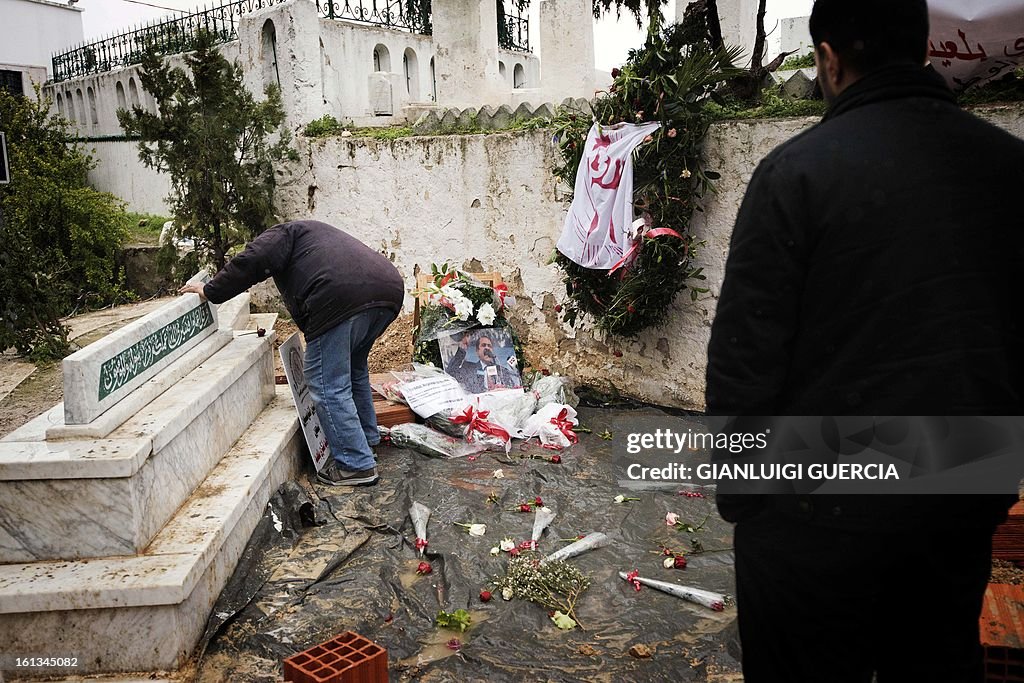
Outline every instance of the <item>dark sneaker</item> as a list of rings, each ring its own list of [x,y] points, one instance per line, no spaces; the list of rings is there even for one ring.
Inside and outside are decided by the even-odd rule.
[[[351,471],[341,468],[335,460],[330,459],[317,474],[317,480],[324,484],[334,486],[371,486],[378,484],[379,478],[375,467],[359,471]]]

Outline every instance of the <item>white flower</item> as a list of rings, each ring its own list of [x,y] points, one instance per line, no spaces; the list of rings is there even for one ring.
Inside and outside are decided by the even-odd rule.
[[[512,588],[507,587],[502,590],[502,598],[507,601],[511,600],[514,595]]]
[[[490,303],[482,303],[477,312],[477,320],[483,325],[488,326],[492,324],[496,316],[496,312],[495,311]]]
[[[675,526],[679,519],[679,515],[671,512],[666,514],[665,522],[667,526]]]
[[[675,561],[674,557],[669,556],[664,559],[663,564],[664,568],[670,569],[674,567]]]
[[[614,498],[614,502],[617,504],[621,504],[624,502],[625,498],[624,496],[620,494]]]
[[[468,321],[473,312],[473,304],[468,298],[463,298],[453,302],[455,309],[455,315],[458,320],[463,321]]]
[[[499,545],[501,551],[507,552],[511,550],[516,547],[516,542],[511,538],[506,538],[502,539]]]
[[[471,524],[468,529],[469,535],[474,536],[481,536],[485,535],[486,531],[486,524]]]
[[[497,479],[501,479],[505,478],[504,474],[502,469],[498,469],[493,472],[493,478]]]
[[[500,547],[496,546],[490,549],[490,555],[495,556],[499,555],[502,549]]]

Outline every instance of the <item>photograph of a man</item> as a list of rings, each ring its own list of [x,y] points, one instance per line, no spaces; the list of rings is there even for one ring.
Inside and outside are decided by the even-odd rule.
[[[510,338],[506,332],[491,327],[452,335],[439,341],[445,372],[455,378],[466,391],[474,394],[500,389],[520,388],[522,384]]]

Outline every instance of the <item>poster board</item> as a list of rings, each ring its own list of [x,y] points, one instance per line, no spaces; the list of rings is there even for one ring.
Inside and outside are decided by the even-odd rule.
[[[297,331],[283,343],[279,350],[285,373],[299,417],[302,430],[317,473],[321,470],[331,455],[330,449],[312,398],[304,377],[304,347],[300,335]]]

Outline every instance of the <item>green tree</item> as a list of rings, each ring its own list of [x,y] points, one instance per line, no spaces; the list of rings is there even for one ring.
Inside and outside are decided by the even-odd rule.
[[[111,194],[98,192],[86,186],[86,174],[96,163],[69,134],[67,121],[60,116],[50,116],[51,102],[42,98],[37,87],[34,98],[13,96],[0,88],[0,126],[6,134],[11,170],[11,184],[0,185],[0,350],[12,347],[36,361],[58,359],[69,351],[68,331],[60,319],[76,310],[109,304],[127,298],[117,260],[120,247],[128,233],[128,221],[122,202]]]
[[[187,70],[174,67],[151,50],[145,57],[140,80],[159,105],[158,114],[137,107],[117,112],[119,121],[127,134],[140,136],[140,158],[145,165],[171,175],[172,192],[168,199],[175,217],[175,236],[192,238],[200,255],[220,269],[231,249],[244,243],[275,222],[273,199],[275,184],[273,163],[286,156],[295,157],[288,132],[283,126],[285,115],[277,86],[267,87],[265,99],[259,103],[244,85],[241,65],[227,61],[215,48],[215,36],[201,31],[194,41],[195,51],[185,56]],[[277,142],[270,139],[277,130]]]

